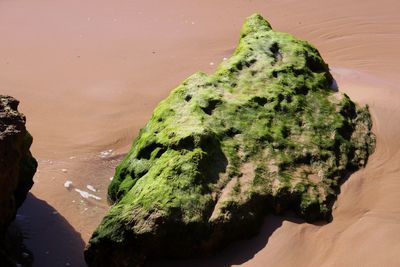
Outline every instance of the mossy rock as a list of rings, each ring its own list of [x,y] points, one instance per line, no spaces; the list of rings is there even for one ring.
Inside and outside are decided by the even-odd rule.
[[[150,120],[135,140],[129,153],[117,168],[114,178],[109,188],[109,198],[114,204],[93,235],[85,252],[85,258],[90,266],[140,266],[146,258],[169,257],[190,257],[208,253],[231,241],[257,233],[266,212],[282,213],[289,208],[308,221],[330,218],[332,203],[338,192],[338,187],[341,177],[365,165],[375,143],[374,136],[371,132],[371,119],[367,107],[360,107],[351,101],[347,95],[333,92],[331,86],[333,80],[327,65],[313,46],[286,33],[274,32],[266,20],[256,14],[246,19],[242,28],[239,45],[231,57],[219,65],[215,73],[211,75],[199,72],[188,78],[157,106]]]

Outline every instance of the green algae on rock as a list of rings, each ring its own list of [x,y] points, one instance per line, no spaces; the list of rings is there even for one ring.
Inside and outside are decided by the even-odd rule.
[[[117,168],[114,178],[109,188],[109,198],[114,204],[94,233],[85,252],[85,258],[89,266],[140,266],[146,258],[167,257],[188,257],[208,253],[233,240],[257,233],[265,213],[270,212],[280,213],[290,208],[306,220],[329,219],[333,202],[338,192],[338,184],[341,178],[348,173],[364,166],[376,143],[371,130],[371,119],[367,107],[360,107],[351,101],[347,95],[333,92],[331,86],[333,80],[328,68],[318,52],[313,46],[286,33],[275,32],[259,14],[245,19],[238,47],[230,58],[219,65],[215,73],[211,75],[199,72],[188,78],[157,106],[150,120],[135,140],[129,153]]]

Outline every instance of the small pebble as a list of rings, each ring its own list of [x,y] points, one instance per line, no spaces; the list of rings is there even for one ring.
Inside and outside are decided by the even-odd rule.
[[[67,173],[67,169],[62,169],[60,170],[64,173]]]
[[[64,187],[68,189],[72,186],[72,181],[68,181],[70,180],[66,181],[64,184]]]
[[[214,62],[210,62],[209,65],[212,66],[214,65]]]

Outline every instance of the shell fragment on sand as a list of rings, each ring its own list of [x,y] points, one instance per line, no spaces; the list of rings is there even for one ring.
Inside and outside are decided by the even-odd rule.
[[[92,198],[96,200],[101,200],[101,198],[86,191],[85,191],[75,188],[75,191],[79,193],[81,196],[82,197],[86,199]]]
[[[91,191],[93,192],[97,192],[97,190],[91,185],[87,185],[86,188]]]

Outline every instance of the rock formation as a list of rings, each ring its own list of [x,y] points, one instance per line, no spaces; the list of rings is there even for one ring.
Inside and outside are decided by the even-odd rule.
[[[19,103],[16,99],[8,96],[0,96],[0,266],[14,266],[15,262],[9,257],[11,253],[5,248],[10,246],[4,242],[5,235],[8,227],[15,217],[17,209],[24,201],[28,192],[33,184],[33,176],[36,171],[37,166],[37,162],[32,156],[29,149],[32,142],[32,138],[25,128],[25,116],[18,112],[17,108]]]
[[[347,95],[333,92],[331,86],[333,80],[328,68],[318,52],[313,46],[286,33],[275,32],[260,15],[253,15],[246,20],[242,28],[240,42],[232,57],[220,64],[214,74],[197,73],[187,79],[157,106],[150,120],[135,140],[129,153],[117,168],[114,178],[109,188],[109,198],[114,204],[94,233],[85,252],[85,258],[89,266],[140,266],[146,258],[169,257],[190,257],[208,253],[233,240],[256,234],[266,212],[281,213],[290,208],[307,221],[330,218],[332,204],[338,192],[338,187],[341,177],[364,166],[374,147],[374,136],[371,132],[371,119],[367,107],[360,107],[351,101]]]

